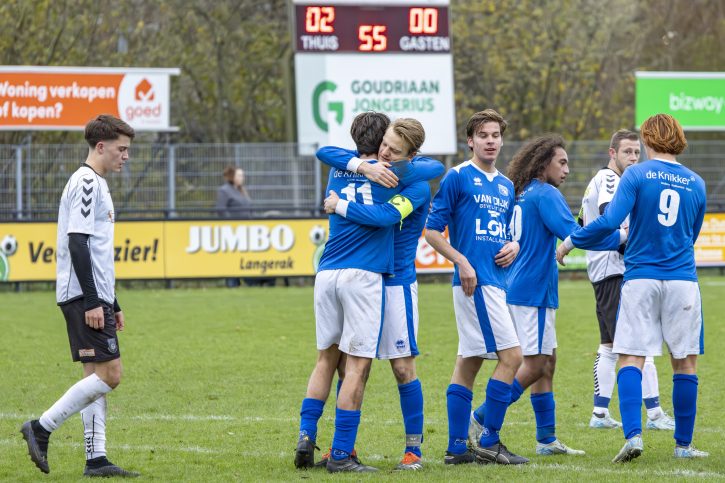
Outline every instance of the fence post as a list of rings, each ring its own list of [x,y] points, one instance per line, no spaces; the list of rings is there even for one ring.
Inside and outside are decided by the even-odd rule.
[[[16,215],[18,219],[23,219],[23,180],[22,176],[23,172],[22,166],[23,166],[22,150],[22,146],[16,146],[15,151],[16,149]]]
[[[167,217],[172,218],[176,218],[175,207],[175,193],[176,189],[175,182],[175,167],[176,163],[175,156],[175,144],[167,144],[168,148],[168,156],[167,179],[168,186],[167,187]]]

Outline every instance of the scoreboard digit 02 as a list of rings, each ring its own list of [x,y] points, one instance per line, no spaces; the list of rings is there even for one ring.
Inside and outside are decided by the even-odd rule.
[[[351,146],[349,128],[355,116],[362,112],[373,111],[386,113],[391,119],[404,117],[418,119],[426,130],[426,140],[421,149],[426,154],[453,154],[457,151],[449,4],[447,0],[293,0],[291,11],[292,15],[297,123],[297,137],[301,154],[313,154],[317,146],[329,144]]]
[[[398,52],[415,53],[435,52],[439,53],[450,52],[449,19],[448,6],[423,4],[409,5],[359,5],[313,4],[295,4],[296,52],[348,52],[373,53]]]

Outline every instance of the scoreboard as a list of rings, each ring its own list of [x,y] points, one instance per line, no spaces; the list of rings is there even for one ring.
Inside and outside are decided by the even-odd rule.
[[[329,2],[294,0],[293,9],[297,121],[298,138],[301,154],[311,154],[319,146],[330,144],[353,147],[348,127],[359,112],[372,111],[385,112],[390,118],[411,117],[420,120],[426,131],[426,140],[420,152],[432,155],[456,153],[456,136],[452,57],[448,0],[357,0],[334,0]]]
[[[296,23],[296,52],[349,52],[372,53],[399,52],[415,53],[428,52],[450,52],[449,21],[447,7],[435,6],[405,6],[399,5],[386,7],[380,6],[342,5],[306,5],[295,5]]]

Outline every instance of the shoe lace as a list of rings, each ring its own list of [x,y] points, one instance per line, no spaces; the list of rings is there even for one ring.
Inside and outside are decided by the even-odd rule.
[[[403,457],[401,461],[401,464],[407,465],[415,463],[420,461],[420,458],[415,454],[411,452],[406,452]]]

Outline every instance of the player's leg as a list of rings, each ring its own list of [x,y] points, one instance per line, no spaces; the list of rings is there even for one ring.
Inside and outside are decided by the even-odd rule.
[[[664,412],[660,404],[658,377],[656,368],[653,357],[646,357],[642,372],[642,383],[643,401],[646,408],[647,418],[646,428],[652,430],[674,430],[675,424],[674,420]]]
[[[77,382],[58,400],[36,420],[27,421],[22,425],[21,432],[27,443],[31,459],[39,469],[45,473],[49,472],[47,457],[48,444],[51,433],[70,417],[115,388],[120,381],[120,368],[119,371],[101,375],[93,373]],[[73,360],[77,362],[94,362],[112,360],[117,360],[120,356],[116,334],[115,319],[112,308],[104,304],[104,328],[100,330],[92,329],[85,324],[85,310],[83,300],[78,300],[61,306],[66,322]]]
[[[512,387],[516,373],[522,362],[521,350],[515,328],[506,304],[504,291],[495,287],[483,286],[480,288],[481,298],[477,298],[478,293],[473,294],[475,301],[487,351],[495,350],[498,358],[498,362],[487,384],[485,403],[473,413],[470,424],[474,427],[480,424],[481,430],[472,444],[473,451],[483,462],[503,464],[527,464],[527,459],[510,452],[501,442],[499,434],[504,422],[506,411],[512,399]]]
[[[614,343],[613,352],[619,355],[620,368],[617,375],[619,401],[625,444],[612,461],[617,462],[627,462],[641,455],[644,450],[642,438],[641,410],[642,402],[642,370],[646,356],[661,355],[662,331],[659,316],[661,309],[662,288],[661,281],[645,279],[628,280],[622,285],[620,306]]]
[[[593,285],[596,299],[596,310],[600,334],[600,343],[594,363],[593,373],[594,379],[594,405],[589,425],[590,427],[607,429],[621,427],[621,423],[613,419],[609,413],[609,405],[613,392],[616,374],[617,355],[612,352],[612,346],[616,329],[616,320],[620,297],[623,276],[618,276],[606,279]]]
[[[405,447],[402,460],[397,466],[397,470],[417,470],[422,468],[422,458],[421,446],[423,438],[424,406],[422,387],[416,372],[415,358],[418,354],[417,336],[418,328],[417,282],[412,284],[398,285],[386,285],[385,311],[377,358],[390,360],[391,368],[397,383],[405,433]]]
[[[351,457],[353,451],[360,420],[362,400],[372,360],[376,357],[385,305],[385,294],[382,275],[376,273],[354,269],[341,270],[337,293],[343,309],[344,318],[342,334],[340,338],[340,350],[347,354],[344,380],[339,393],[336,411],[334,434],[331,453],[327,466],[328,472],[364,472],[377,471],[374,467],[363,465]]]
[[[696,282],[680,281],[664,281],[666,293],[662,313],[662,332],[670,352],[673,371],[673,389],[672,398],[676,425],[674,436],[676,444],[674,454],[677,458],[695,458],[708,457],[709,453],[694,448],[692,444],[697,408],[697,400],[699,380],[697,376],[697,355],[704,353],[704,328],[699,288]]]
[[[341,357],[338,345],[342,334],[343,316],[343,309],[336,295],[336,288],[341,270],[326,270],[318,273],[315,279],[314,296],[314,303],[316,327],[316,338],[318,353],[317,361],[309,379],[306,394],[301,404],[300,415],[300,424],[294,462],[296,468],[309,468],[314,467],[314,452],[316,445],[318,422],[323,413],[325,403],[329,395],[330,386]]]

